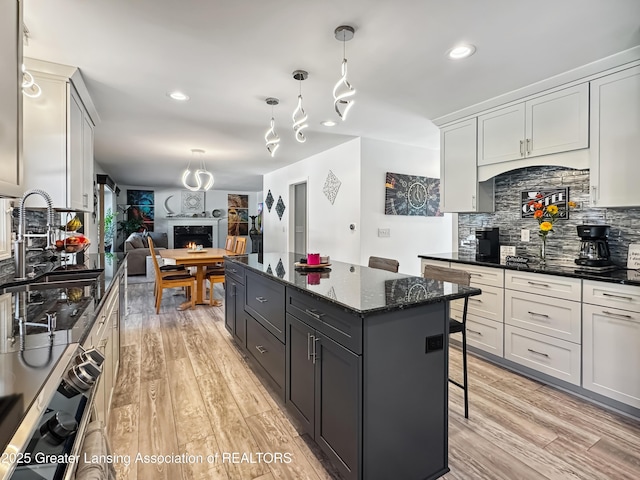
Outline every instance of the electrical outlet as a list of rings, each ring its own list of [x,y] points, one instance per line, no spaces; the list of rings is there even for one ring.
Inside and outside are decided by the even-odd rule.
[[[529,242],[530,240],[530,230],[528,229],[522,229],[521,232],[521,241],[525,242]]]
[[[388,228],[378,228],[378,237],[390,237],[390,229]]]

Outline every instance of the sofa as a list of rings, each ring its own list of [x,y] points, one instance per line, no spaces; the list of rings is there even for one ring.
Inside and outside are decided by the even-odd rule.
[[[151,237],[155,251],[168,248],[168,238],[167,233],[153,232],[144,232],[142,233],[132,233],[126,240],[124,246],[124,250],[127,255],[128,275],[142,275],[146,274],[146,257],[151,255],[148,243],[148,237]]]

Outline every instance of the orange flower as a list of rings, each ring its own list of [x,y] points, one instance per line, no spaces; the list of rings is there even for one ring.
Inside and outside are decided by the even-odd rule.
[[[537,210],[541,210],[543,208],[543,204],[539,202],[537,202],[534,204],[534,208]]]
[[[540,230],[543,232],[547,232],[551,230],[553,226],[551,222],[546,221],[541,223],[540,224]]]
[[[543,217],[543,213],[542,210],[536,210],[534,213],[534,218],[538,219]]]
[[[530,200],[527,205],[530,206],[534,205],[536,203],[535,200]]]
[[[574,208],[576,207],[576,202],[572,201],[569,201],[568,204],[569,207]]]
[[[549,205],[547,208],[547,212],[552,215],[554,215],[558,213],[558,207],[555,205]]]
[[[543,194],[539,193],[536,195],[536,198],[543,198]]]

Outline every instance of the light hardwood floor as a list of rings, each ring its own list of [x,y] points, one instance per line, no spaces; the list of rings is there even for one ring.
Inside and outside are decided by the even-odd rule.
[[[134,457],[138,452],[144,455],[202,455],[203,463],[168,464],[154,463],[115,463],[120,480],[171,479],[227,479],[231,480],[336,479],[335,471],[308,439],[301,437],[282,409],[251,370],[224,327],[223,308],[202,306],[181,312],[175,309],[184,297],[167,294],[159,315],[154,314],[151,283],[129,285],[129,312],[123,334],[120,373],[114,394],[109,429],[114,453]],[[470,419],[463,418],[462,390],[450,385],[449,458],[450,472],[444,478],[449,480],[514,479],[556,480],[561,479],[640,479],[640,423],[595,406],[580,399],[470,356]],[[253,461],[206,461],[207,455],[224,452],[253,453]],[[257,462],[257,452],[291,454],[291,463]],[[454,378],[460,376],[461,360],[458,350],[451,348],[451,372]]]

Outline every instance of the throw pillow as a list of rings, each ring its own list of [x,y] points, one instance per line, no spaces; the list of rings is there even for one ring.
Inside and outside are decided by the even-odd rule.
[[[129,239],[129,242],[133,248],[145,248],[142,237],[138,236]]]

